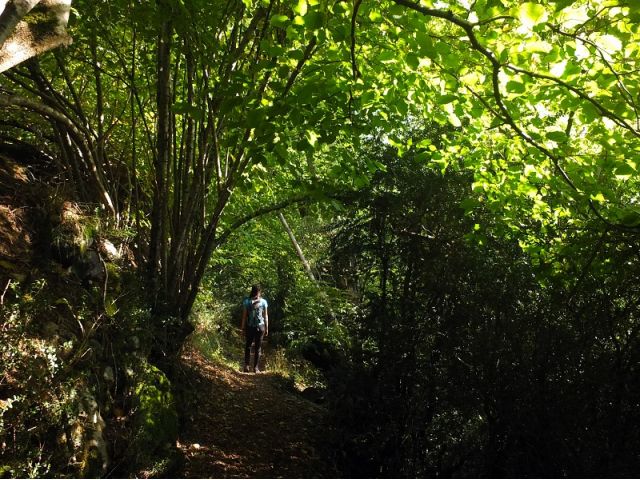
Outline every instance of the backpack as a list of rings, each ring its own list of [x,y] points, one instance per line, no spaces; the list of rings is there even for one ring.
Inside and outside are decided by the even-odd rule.
[[[248,318],[248,325],[251,327],[256,327],[263,323],[263,315],[264,309],[262,305],[262,299],[263,298],[259,297],[254,299],[249,298],[247,302]]]

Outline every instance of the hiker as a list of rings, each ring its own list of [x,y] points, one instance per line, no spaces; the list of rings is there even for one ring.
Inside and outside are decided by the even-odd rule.
[[[266,300],[261,297],[261,288],[257,285],[253,285],[251,291],[250,297],[246,297],[243,301],[243,310],[241,324],[241,329],[245,335],[246,342],[245,347],[244,372],[250,372],[250,352],[251,346],[255,341],[255,351],[253,371],[256,373],[261,373],[258,366],[261,352],[261,344],[263,336],[268,336],[268,304]]]

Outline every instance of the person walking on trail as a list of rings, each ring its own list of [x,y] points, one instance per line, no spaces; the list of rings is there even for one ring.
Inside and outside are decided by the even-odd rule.
[[[260,373],[259,366],[259,361],[261,353],[261,345],[263,337],[268,335],[268,303],[261,295],[261,287],[253,284],[250,296],[243,299],[243,310],[241,324],[241,329],[245,335],[245,347],[244,372],[250,372],[250,350],[253,343],[255,344],[255,350],[253,370],[256,373]]]

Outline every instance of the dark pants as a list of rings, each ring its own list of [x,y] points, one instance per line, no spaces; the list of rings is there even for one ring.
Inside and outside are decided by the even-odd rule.
[[[250,359],[250,351],[252,343],[255,341],[254,367],[257,367],[261,353],[261,344],[265,329],[264,325],[256,327],[247,326],[246,329],[245,361],[245,365],[249,365]]]

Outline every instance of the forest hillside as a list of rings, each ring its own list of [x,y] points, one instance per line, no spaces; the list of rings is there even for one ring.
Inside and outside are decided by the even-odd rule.
[[[9,0],[0,3],[0,477],[634,477],[639,469],[640,429],[640,196],[640,7],[631,0],[382,0],[179,0],[90,2],[83,0]],[[252,285],[261,285],[265,345],[261,373],[244,372],[242,318],[248,315]]]

